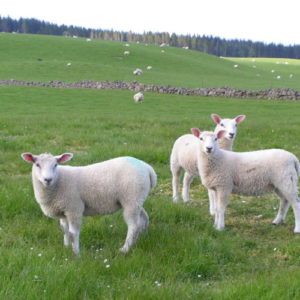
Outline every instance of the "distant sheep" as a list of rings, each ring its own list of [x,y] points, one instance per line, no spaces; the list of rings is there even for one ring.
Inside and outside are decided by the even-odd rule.
[[[152,70],[153,67],[149,65],[148,67],[147,65],[147,70]]]
[[[151,166],[142,161],[132,157],[121,157],[90,165],[77,167],[71,166],[61,166],[57,163],[62,163],[70,160],[74,155],[68,152],[58,156],[48,154],[34,155],[30,153],[23,153],[22,158],[26,161],[32,163],[32,178],[35,197],[44,214],[49,217],[59,219],[61,227],[64,233],[64,245],[69,246],[71,239],[74,254],[79,255],[79,235],[83,216],[89,216],[111,214],[123,208],[123,215],[128,227],[127,237],[123,246],[119,251],[127,253],[136,240],[140,232],[147,228],[149,221],[148,215],[142,206],[152,188],[156,185],[157,177],[155,172]]]
[[[124,51],[124,55],[129,55],[130,53],[130,51]]]
[[[194,178],[199,175],[197,165],[197,155],[196,157],[197,139],[191,134],[187,134],[178,138],[175,142],[173,146],[170,158],[170,167],[172,174],[173,202],[178,202],[179,198],[179,183],[181,167],[185,172],[183,180],[182,197],[184,202],[186,203],[190,201],[189,194],[190,186]],[[218,140],[221,149],[232,150],[232,146],[237,134],[237,125],[245,119],[246,115],[240,115],[232,119],[223,119],[216,114],[212,114],[211,116],[213,120],[218,125],[215,128],[215,132],[225,129],[228,133],[223,138]],[[210,213],[213,214],[213,203],[210,203]]]
[[[67,65],[69,68],[72,64],[71,63],[67,63]]]
[[[138,76],[144,73],[143,72],[141,69],[138,68],[134,70],[133,73],[133,74]]]
[[[197,164],[202,183],[210,191],[215,208],[215,220],[214,225],[217,230],[222,230],[225,228],[224,215],[231,193],[247,196],[257,196],[269,193],[274,192],[280,197],[280,207],[277,215],[272,224],[278,225],[282,220],[284,222],[290,203],[293,209],[295,218],[295,224],[294,233],[300,233],[300,200],[298,197],[298,177],[300,173],[300,167],[298,159],[292,153],[279,149],[272,149],[240,153],[228,151],[220,149],[217,140],[225,137],[226,131],[222,130],[216,133],[206,131],[202,132],[197,128],[193,128],[192,131],[198,142],[197,149]]]
[[[144,101],[144,97],[143,93],[140,92],[136,93],[133,97],[133,98],[136,103],[140,103]]]

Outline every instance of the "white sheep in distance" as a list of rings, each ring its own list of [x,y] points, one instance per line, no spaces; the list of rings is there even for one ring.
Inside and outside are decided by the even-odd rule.
[[[200,175],[197,168],[197,159],[196,155],[197,139],[191,134],[186,134],[179,137],[175,142],[173,146],[170,158],[170,167],[172,175],[173,202],[178,202],[179,198],[179,183],[181,167],[185,171],[183,180],[182,197],[184,202],[187,203],[190,201],[189,194],[190,185],[195,177]],[[216,114],[212,114],[211,117],[217,125],[215,129],[215,133],[222,129],[226,130],[228,134],[218,141],[220,148],[231,151],[233,143],[237,134],[237,125],[245,119],[246,115],[240,115],[232,119],[223,119]],[[213,204],[210,202],[210,214],[214,214]]]
[[[149,65],[148,67],[147,65],[147,70],[152,70],[153,67]]]
[[[124,51],[124,55],[129,55],[130,53],[130,51]]]
[[[156,173],[151,166],[144,162],[132,157],[120,157],[98,163],[85,166],[62,166],[57,164],[68,161],[73,157],[73,153],[66,153],[56,156],[49,154],[34,155],[30,153],[24,153],[20,156],[26,161],[32,163],[32,179],[35,197],[43,212],[46,216],[59,219],[61,227],[64,233],[64,245],[69,246],[71,239],[73,251],[76,255],[79,255],[79,234],[83,216],[89,216],[111,214],[123,208],[123,215],[128,227],[127,236],[124,244],[120,251],[124,253],[127,253],[136,240],[140,232],[147,228],[149,221],[148,215],[142,206],[152,188],[156,185],[157,179]]]
[[[269,193],[274,192],[280,197],[280,205],[278,213],[276,217],[273,221],[273,225],[278,225],[282,220],[284,222],[290,203],[293,209],[295,220],[295,224],[294,233],[300,233],[300,200],[298,197],[298,177],[300,173],[300,167],[299,162],[295,155],[287,151],[279,149],[271,149],[247,152],[233,152],[220,149],[217,140],[223,137],[226,133],[224,130],[220,131],[216,134],[212,132],[202,132],[197,128],[191,128],[192,131],[198,142],[197,158],[198,168],[202,183],[210,192],[213,196],[212,200],[215,202],[215,220],[214,225],[217,230],[221,230],[225,229],[224,216],[227,204],[232,193],[246,196],[257,196]]]
[[[144,72],[140,69],[138,68],[134,70],[133,73],[135,75],[140,75]]]
[[[140,103],[144,101],[144,97],[143,93],[140,92],[136,93],[133,97],[133,98],[136,103]]]

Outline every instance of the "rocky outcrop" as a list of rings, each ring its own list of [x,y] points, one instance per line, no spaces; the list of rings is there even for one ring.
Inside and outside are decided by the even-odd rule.
[[[0,80],[0,85],[31,86],[62,88],[78,88],[97,89],[120,90],[128,90],[136,92],[146,91],[167,94],[189,95],[198,96],[224,97],[231,98],[246,98],[269,99],[299,100],[300,100],[300,92],[286,88],[255,91],[245,90],[240,90],[228,87],[210,88],[204,88],[190,89],[178,87],[149,85],[134,81],[130,83],[121,81],[103,81],[99,82],[91,81],[81,81],[72,83],[59,81],[51,81],[47,83],[39,82],[31,82],[16,80]]]

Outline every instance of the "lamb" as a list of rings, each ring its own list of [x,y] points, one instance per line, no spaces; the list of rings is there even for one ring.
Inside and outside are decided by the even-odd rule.
[[[130,53],[130,51],[124,51],[124,55],[129,55]]]
[[[133,97],[133,98],[136,103],[140,103],[144,101],[144,97],[143,93],[140,92],[136,93]]]
[[[95,164],[84,166],[62,166],[57,164],[66,162],[72,159],[73,153],[66,153],[56,156],[47,153],[38,155],[34,155],[30,153],[24,153],[20,156],[27,162],[33,163],[32,170],[32,179],[35,197],[43,212],[46,216],[60,220],[60,224],[64,234],[64,245],[69,247],[71,239],[74,254],[79,256],[79,235],[83,216],[89,216],[111,214],[122,208],[125,221],[128,227],[127,236],[124,244],[120,251],[124,253],[127,253],[136,240],[140,232],[147,228],[149,221],[148,214],[142,206],[148,195],[151,189],[155,187],[157,180],[156,174],[152,167],[146,163],[133,157],[119,157]]]
[[[298,197],[298,177],[300,173],[300,165],[296,156],[289,152],[281,149],[271,149],[238,153],[220,149],[217,140],[222,138],[227,133],[223,130],[216,133],[206,131],[202,132],[197,128],[193,128],[192,131],[198,142],[197,149],[197,165],[202,182],[213,197],[212,199],[215,203],[215,220],[214,225],[217,230],[222,230],[225,228],[224,217],[225,212],[231,193],[247,196],[257,196],[269,193],[274,192],[280,197],[280,205],[278,213],[276,217],[273,221],[273,225],[278,225],[282,220],[284,222],[290,203],[293,209],[295,220],[295,224],[294,233],[300,233],[300,200]]]
[[[134,70],[133,73],[135,75],[140,75],[144,72],[140,69],[138,68]]]
[[[199,174],[197,167],[197,159],[196,155],[197,139],[191,134],[187,134],[178,138],[175,142],[173,146],[170,158],[170,166],[172,174],[173,202],[178,202],[179,198],[178,191],[179,193],[179,185],[180,171],[182,167],[185,172],[183,181],[182,196],[184,202],[186,203],[190,202],[189,193],[190,186],[195,176],[198,176]],[[226,129],[227,133],[223,138],[218,141],[221,149],[231,150],[234,140],[237,134],[237,125],[245,119],[246,115],[240,115],[232,119],[221,119],[221,117],[216,114],[212,114],[211,116],[214,121],[217,125],[215,129],[215,133],[222,129]],[[214,210],[210,202],[210,214],[213,215],[214,214]]]

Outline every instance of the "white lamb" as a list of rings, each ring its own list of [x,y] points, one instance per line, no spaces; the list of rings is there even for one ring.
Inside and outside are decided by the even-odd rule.
[[[133,73],[134,75],[138,75],[138,76],[144,73],[143,72],[141,69],[138,68],[134,70]]]
[[[179,183],[181,167],[185,171],[183,180],[182,197],[184,202],[186,203],[190,201],[189,194],[189,189],[194,177],[199,176],[197,165],[196,149],[197,147],[197,139],[191,134],[187,134],[178,138],[175,142],[173,146],[170,158],[170,166],[172,174],[173,202],[178,202],[179,198]],[[222,129],[226,129],[227,133],[223,138],[218,141],[221,148],[231,151],[234,140],[237,134],[237,125],[245,119],[246,115],[240,115],[232,119],[222,119],[216,114],[210,115],[217,125],[215,129],[215,133]],[[210,212],[213,216],[214,211],[210,202]]]
[[[224,219],[224,215],[231,193],[248,196],[257,196],[272,192],[275,192],[280,198],[280,207],[277,215],[273,222],[277,226],[282,220],[284,222],[290,203],[293,209],[295,220],[295,224],[294,233],[300,233],[300,200],[298,197],[298,176],[300,173],[300,167],[298,159],[292,153],[279,149],[272,149],[240,153],[228,151],[220,149],[217,140],[223,137],[227,133],[224,131],[220,131],[216,134],[212,132],[201,132],[196,127],[191,130],[197,138],[198,146],[197,155],[198,169],[202,182],[213,196],[211,200],[215,202],[215,220],[214,225],[217,230],[221,230],[225,228]]]
[[[142,206],[152,188],[156,185],[157,179],[156,173],[151,166],[142,161],[132,157],[121,157],[98,163],[86,166],[61,166],[57,163],[62,163],[70,160],[74,155],[68,152],[58,156],[48,154],[34,155],[30,153],[23,153],[22,157],[25,161],[33,163],[32,170],[32,178],[35,197],[43,212],[46,216],[59,219],[61,227],[64,233],[64,245],[69,246],[71,239],[74,254],[79,255],[79,234],[83,216],[89,216],[111,214],[122,208],[125,221],[128,227],[127,236],[123,247],[119,250],[125,254],[135,242],[140,232],[147,228],[149,221],[148,215]]]
[[[140,92],[136,93],[133,97],[133,98],[136,103],[140,103],[144,101],[144,97],[143,93]]]

